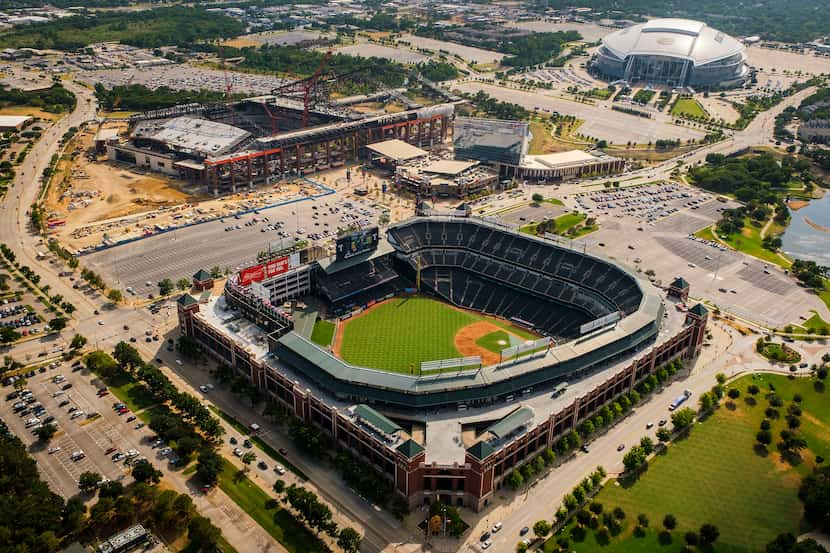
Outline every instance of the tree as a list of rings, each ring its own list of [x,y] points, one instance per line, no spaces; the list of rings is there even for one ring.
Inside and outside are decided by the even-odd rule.
[[[514,470],[507,476],[506,480],[507,484],[514,490],[518,489],[522,486],[524,482],[524,478],[521,474],[519,470]]]
[[[133,370],[143,365],[144,362],[136,348],[124,341],[121,341],[117,343],[113,352],[113,356],[117,361],[121,368],[125,370]]]
[[[719,535],[719,530],[716,526],[712,524],[706,523],[701,526],[700,531],[700,538],[702,545],[707,546],[711,545],[718,539]]]
[[[803,480],[799,492],[799,497],[804,503],[805,518],[813,525],[824,532],[830,532],[830,466],[822,466],[814,469],[812,473]]]
[[[538,203],[540,203],[544,201],[544,197],[542,194],[538,193],[534,193],[532,196],[532,201]]]
[[[750,384],[747,388],[747,392],[751,395],[757,395],[760,391],[759,387],[758,386],[754,384]]]
[[[161,471],[154,468],[148,460],[140,460],[133,466],[132,475],[137,482],[154,483],[154,484],[159,482],[162,475]]]
[[[688,427],[694,421],[695,413],[691,408],[683,408],[676,411],[672,414],[671,420],[675,431]]]
[[[212,524],[209,519],[200,515],[195,515],[191,520],[188,526],[188,536],[191,546],[188,550],[202,552],[212,552],[216,550],[216,546],[221,536],[221,530]]]
[[[356,553],[359,551],[361,540],[362,539],[359,533],[354,529],[350,527],[342,528],[338,534],[337,545],[346,553]]]
[[[203,483],[209,485],[213,485],[217,482],[219,474],[221,473],[223,465],[223,459],[214,449],[205,447],[200,451],[197,462],[196,473],[197,478]]]
[[[820,545],[813,539],[807,539],[798,541],[792,533],[778,535],[775,539],[766,546],[766,553],[826,553],[826,549]]]
[[[99,497],[109,497],[115,499],[123,495],[124,493],[124,487],[122,483],[117,481],[109,481],[102,484],[99,488]]]
[[[49,328],[53,331],[60,331],[64,329],[67,325],[67,319],[64,317],[56,317],[52,319],[48,322]]]
[[[533,528],[534,533],[537,538],[542,538],[548,535],[551,529],[551,526],[549,522],[545,520],[539,520],[534,523]]]
[[[670,531],[676,528],[677,524],[677,518],[672,514],[666,514],[663,520],[663,525],[665,529]]]
[[[186,278],[180,278],[180,279],[176,281],[176,286],[181,292],[190,288],[191,284],[190,280]]]
[[[285,482],[281,479],[277,479],[273,486],[273,490],[277,495],[281,495],[285,490]]]
[[[87,342],[87,338],[79,334],[75,334],[72,339],[70,344],[70,348],[75,350],[80,349],[85,346]]]
[[[704,392],[699,398],[700,412],[706,412],[710,410],[715,404],[715,398],[711,392]]]
[[[652,439],[647,436],[643,436],[640,441],[640,446],[644,451],[646,455],[650,455],[654,450],[654,444]]]
[[[735,400],[736,399],[740,396],[740,391],[736,388],[730,388],[727,393],[727,396],[731,399]]]
[[[44,443],[48,443],[57,432],[57,425],[50,423],[49,424],[43,425],[36,430],[36,435],[40,441]]]
[[[114,303],[119,303],[123,300],[123,296],[121,291],[117,289],[110,289],[107,294],[107,298]]]
[[[0,327],[0,343],[5,344],[9,344],[14,342],[18,340],[22,335],[11,327]]]
[[[671,441],[671,433],[666,427],[661,427],[656,431],[656,436],[660,442],[665,443]]]
[[[85,358],[85,363],[87,368],[96,374],[104,378],[109,378],[115,376],[119,370],[119,365],[110,355],[102,351],[98,350],[88,354]]]
[[[245,465],[247,471],[247,468],[248,470],[250,464],[255,460],[256,460],[256,456],[254,452],[248,451],[242,456],[241,460],[244,465]]]
[[[647,456],[643,448],[639,446],[634,446],[623,456],[623,461],[626,471],[630,471],[638,469],[646,463],[646,458]]]
[[[188,459],[195,450],[199,447],[200,443],[199,439],[194,436],[183,436],[176,444],[176,454],[183,459]]]
[[[102,479],[102,476],[98,473],[90,471],[84,471],[79,477],[79,483],[78,485],[80,490],[86,493],[91,493],[97,488],[98,484]]]
[[[161,296],[166,296],[172,293],[174,289],[174,283],[170,278],[166,278],[158,282],[159,292]]]

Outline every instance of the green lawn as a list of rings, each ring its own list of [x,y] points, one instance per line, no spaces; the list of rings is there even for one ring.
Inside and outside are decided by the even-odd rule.
[[[150,391],[141,383],[137,381],[127,374],[122,374],[112,378],[103,379],[112,394],[116,396],[119,400],[128,406],[130,410],[134,413],[151,406],[156,403],[155,399]]]
[[[671,109],[671,115],[676,116],[681,116],[703,118],[707,117],[708,115],[701,105],[696,99],[690,98],[679,98]]]
[[[311,341],[320,346],[326,348],[330,346],[333,338],[336,326],[332,322],[320,319],[316,321],[314,327],[311,337]]]
[[[723,238],[723,241],[727,243],[736,250],[747,254],[769,263],[777,265],[783,268],[790,268],[791,262],[777,253],[763,247],[760,233],[763,225],[759,226],[752,223],[747,217],[744,223],[744,227],[740,233],[733,234]]]
[[[602,550],[607,552],[656,551],[675,552],[683,542],[683,534],[689,530],[697,531],[703,523],[713,523],[720,529],[720,537],[714,548],[716,552],[738,552],[763,551],[765,545],[780,533],[791,532],[797,535],[802,532],[802,506],[797,496],[801,477],[812,470],[814,455],[827,456],[830,451],[830,403],[823,388],[816,389],[811,379],[788,379],[785,375],[747,375],[728,385],[742,391],[733,411],[724,403],[709,419],[695,426],[689,436],[672,444],[666,454],[653,458],[648,468],[635,483],[622,486],[611,480],[596,497],[607,511],[620,506],[627,515],[622,533],[605,546],[598,546],[592,531],[583,542],[571,542],[571,549],[580,553]],[[794,466],[784,463],[773,445],[765,457],[754,451],[755,437],[768,405],[765,395],[772,385],[784,402],[783,414],[796,393],[802,396],[801,430],[808,445],[801,464]],[[673,513],[679,522],[670,547],[657,544],[656,534],[666,513]],[[643,539],[632,536],[636,516],[645,513],[650,521],[650,531]],[[760,387],[756,406],[747,402],[747,386],[753,382]],[[775,437],[787,425],[782,417],[772,422],[771,432]],[[545,551],[555,551],[555,537],[546,543]]]
[[[291,513],[281,508],[275,510],[266,508],[265,503],[273,497],[264,491],[247,477],[237,478],[238,469],[227,460],[223,460],[223,469],[219,477],[218,485],[237,505],[247,513],[264,529],[290,552],[295,553],[329,552],[328,547],[308,530],[301,522],[297,521]]]
[[[485,319],[473,313],[456,309],[446,303],[427,297],[413,296],[392,299],[351,321],[346,320],[343,330],[343,339],[340,353],[343,359],[352,364],[395,372],[409,373],[419,371],[419,362],[461,357],[454,345],[454,336],[462,327]]]

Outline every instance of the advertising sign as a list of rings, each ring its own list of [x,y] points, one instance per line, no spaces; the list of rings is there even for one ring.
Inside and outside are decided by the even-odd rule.
[[[336,244],[336,261],[342,261],[369,251],[376,249],[378,244],[378,227],[371,227],[371,228],[360,230],[337,239]]]

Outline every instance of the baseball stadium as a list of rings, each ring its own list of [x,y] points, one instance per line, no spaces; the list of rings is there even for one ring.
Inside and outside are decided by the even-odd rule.
[[[688,288],[664,291],[614,261],[517,232],[488,220],[452,215],[412,218],[389,227],[383,237],[377,228],[359,230],[338,239],[335,255],[327,258],[312,250],[274,252],[228,278],[222,297],[201,303],[189,295],[179,300],[181,330],[196,341],[207,354],[243,374],[296,415],[326,429],[339,444],[368,459],[395,483],[395,488],[413,504],[437,498],[478,509],[487,505],[511,465],[521,461],[515,454],[505,455],[520,443],[524,456],[547,446],[614,397],[629,390],[665,362],[695,357],[701,347],[707,315],[703,306],[685,307]],[[454,468],[446,481],[434,478],[432,470]],[[484,481],[480,472],[492,473]]]

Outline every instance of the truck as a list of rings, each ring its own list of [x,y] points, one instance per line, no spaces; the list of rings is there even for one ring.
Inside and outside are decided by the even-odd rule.
[[[691,390],[685,389],[683,394],[674,399],[671,403],[669,407],[670,412],[676,409],[688,399],[692,394]]]

